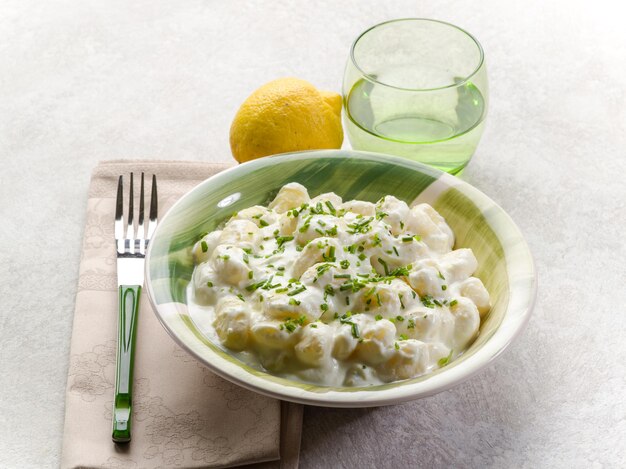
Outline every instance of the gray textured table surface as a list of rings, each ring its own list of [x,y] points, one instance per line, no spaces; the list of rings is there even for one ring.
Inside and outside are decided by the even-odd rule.
[[[623,177],[626,167],[626,34],[619,11],[608,3],[575,1],[475,2],[273,1],[60,1],[5,0],[0,3],[0,225],[2,248],[0,279],[2,291],[0,361],[0,468],[56,467],[59,461],[64,411],[63,407],[72,315],[89,173],[99,160],[132,157],[229,161],[228,130],[234,111],[251,90],[274,77],[292,75],[308,79],[322,88],[339,90],[350,41],[363,29],[385,19],[412,16],[431,17],[453,22],[476,34],[486,51],[491,87],[490,117],[482,142],[464,177],[501,204],[520,225],[535,256],[541,278],[536,312],[522,337],[491,367],[457,388],[428,399],[393,407],[364,410],[305,409],[301,467],[624,467],[626,463],[626,242],[626,188]]]

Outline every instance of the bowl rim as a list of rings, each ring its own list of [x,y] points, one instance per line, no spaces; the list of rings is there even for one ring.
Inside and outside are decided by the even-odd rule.
[[[209,352],[222,367],[202,356],[177,335],[168,323],[165,305],[157,305],[150,274],[150,264],[153,242],[149,244],[146,254],[145,271],[145,286],[151,306],[159,321],[175,342],[213,372],[227,380],[252,391],[274,398],[310,405],[333,407],[369,407],[395,404],[430,396],[449,389],[471,378],[501,355],[521,333],[530,319],[537,297],[537,274],[534,260],[520,229],[504,209],[481,191],[465,181],[427,165],[391,155],[351,150],[309,150],[309,151],[285,153],[262,158],[228,168],[202,181],[180,197],[160,220],[151,241],[156,238],[167,217],[195,191],[242,168],[252,170],[269,164],[280,165],[282,161],[298,158],[358,157],[388,163],[405,165],[423,173],[428,173],[437,177],[433,184],[442,181],[446,187],[463,187],[471,189],[473,202],[482,201],[494,207],[521,244],[517,247],[523,249],[525,269],[530,281],[523,296],[518,290],[517,295],[525,298],[514,317],[510,318],[511,298],[501,322],[492,335],[481,347],[458,366],[448,368],[422,381],[382,390],[366,390],[350,391],[349,386],[343,391],[312,392],[303,387],[286,386],[263,377],[251,374],[238,365],[227,361],[208,348]],[[516,290],[509,284],[510,297]],[[508,259],[507,264],[507,275],[511,278]],[[503,250],[506,258],[507,248],[503,243]],[[491,226],[497,236],[498,227]],[[263,371],[262,375],[275,376]]]

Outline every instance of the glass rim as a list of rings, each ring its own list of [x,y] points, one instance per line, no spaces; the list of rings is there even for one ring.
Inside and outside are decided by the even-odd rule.
[[[367,81],[383,86],[403,91],[420,92],[427,92],[459,87],[465,85],[471,78],[477,74],[484,64],[484,51],[480,43],[474,36],[464,29],[453,24],[440,20],[425,18],[412,18],[402,18],[385,21],[372,26],[361,33],[353,42],[350,49],[350,59],[355,67]],[[430,88],[408,88],[393,85],[380,81],[364,71],[359,65],[355,57],[355,48],[358,43],[365,35],[378,28],[392,23],[407,22],[414,22],[414,21],[438,23],[451,27],[463,33],[472,40],[479,50],[479,58],[478,63],[473,71],[463,78],[462,82],[454,83],[448,85]]]

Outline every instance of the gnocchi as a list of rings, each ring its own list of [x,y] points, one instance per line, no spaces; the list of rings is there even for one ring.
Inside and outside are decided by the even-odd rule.
[[[480,323],[490,309],[489,294],[481,280],[474,276],[479,264],[472,251],[464,248],[454,250],[454,234],[442,216],[428,204],[410,205],[388,194],[375,203],[356,200],[345,201],[333,192],[311,197],[304,186],[293,182],[282,187],[268,207],[255,206],[239,211],[219,229],[203,236],[191,249],[196,264],[188,293],[192,318],[200,314],[210,337],[244,361],[278,375],[331,386],[364,386],[421,376],[444,366],[465,351],[479,333]]]

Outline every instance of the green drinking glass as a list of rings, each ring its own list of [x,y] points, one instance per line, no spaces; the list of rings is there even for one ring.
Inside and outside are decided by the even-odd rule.
[[[344,125],[353,149],[392,154],[427,164],[456,175],[467,165],[475,151],[483,131],[488,104],[488,84],[483,49],[476,39],[465,31],[449,23],[427,19],[400,19],[379,24],[362,33],[352,45],[343,83]]]

